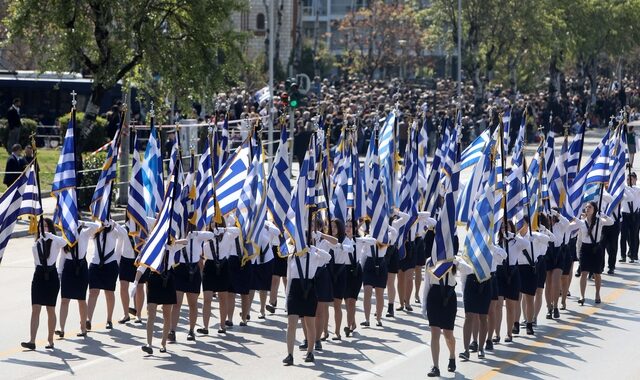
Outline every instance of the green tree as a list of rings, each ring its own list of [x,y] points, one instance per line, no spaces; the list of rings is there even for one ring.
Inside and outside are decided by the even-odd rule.
[[[131,79],[140,87],[165,96],[168,90],[178,97],[184,96],[203,97],[235,81],[239,73],[241,58],[239,45],[243,36],[234,32],[230,19],[231,14],[245,6],[244,1],[230,0],[53,0],[49,1],[24,0],[10,2],[7,17],[4,21],[11,39],[26,41],[39,64],[38,69],[64,71],[75,70],[94,78],[91,97],[86,109],[85,128],[90,125],[98,113],[98,107],[106,91],[120,80]]]

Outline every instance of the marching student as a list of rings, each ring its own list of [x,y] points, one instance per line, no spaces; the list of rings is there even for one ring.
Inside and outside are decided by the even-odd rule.
[[[201,275],[200,264],[202,252],[202,241],[195,238],[191,231],[187,234],[186,245],[177,252],[178,259],[173,269],[175,281],[176,295],[176,303],[173,307],[171,315],[172,316],[171,327],[168,337],[169,342],[176,342],[176,330],[180,316],[180,312],[184,297],[186,294],[188,306],[189,330],[187,336],[187,341],[195,341],[195,335],[194,331],[197,320],[197,302],[200,292],[202,280]]]
[[[570,238],[571,233],[578,228],[575,222],[571,222],[557,211],[555,208],[551,213],[550,223],[553,229],[553,233],[555,237],[552,241],[552,245],[546,256],[546,268],[547,272],[545,288],[545,298],[547,306],[547,310],[546,319],[556,319],[560,318],[558,301],[562,292],[561,282],[561,278],[563,267],[567,259],[568,252],[566,248],[566,243]]]
[[[162,338],[160,352],[165,354],[166,350],[166,346],[171,324],[171,316],[172,308],[177,303],[175,281],[173,270],[175,264],[176,252],[185,246],[187,242],[186,240],[176,240],[171,244],[167,244],[163,252],[162,263],[162,272],[150,271],[147,281],[147,308],[148,314],[146,330],[147,344],[141,347],[142,351],[149,355],[153,355],[153,336],[155,319],[158,305],[162,305],[163,323]],[[147,269],[141,264],[136,273],[136,277],[130,289],[130,296],[134,299],[138,286],[139,282]]]
[[[580,280],[580,287],[581,297],[578,301],[579,305],[584,305],[585,299],[585,293],[588,273],[593,273],[595,282],[595,304],[601,303],[600,291],[601,285],[601,267],[602,257],[604,253],[602,248],[599,244],[602,239],[602,227],[613,224],[613,220],[609,217],[603,214],[599,213],[597,204],[593,201],[587,203],[584,208],[580,218],[576,221],[579,227],[578,233],[580,242],[581,241],[579,255],[581,275]]]
[[[472,268],[465,262],[461,258],[459,267],[462,280],[462,290],[464,303],[465,319],[463,329],[463,341],[464,351],[458,356],[465,361],[470,357],[469,352],[471,337],[478,330],[478,339],[476,342],[478,354],[478,358],[481,359],[485,357],[484,348],[484,341],[489,345],[490,339],[487,339],[488,327],[488,316],[492,300],[492,288],[491,277],[480,283]],[[492,263],[504,260],[507,256],[505,251],[501,248],[492,244],[489,248],[493,256]]]
[[[439,365],[440,343],[440,335],[444,335],[444,338],[449,351],[448,372],[455,372],[456,368],[455,357],[455,339],[453,332],[457,310],[457,296],[455,290],[456,282],[455,277],[458,265],[463,265],[459,257],[455,257],[451,269],[440,279],[435,276],[432,271],[435,267],[431,258],[428,259],[424,277],[424,289],[422,295],[422,314],[428,318],[431,335],[431,340],[430,345],[433,363],[431,370],[428,374],[428,377],[440,377]]]
[[[239,234],[234,240],[234,246],[228,258],[228,266],[230,275],[231,287],[231,291],[228,295],[228,301],[227,306],[228,308],[227,319],[224,324],[231,329],[233,326],[233,315],[235,311],[236,295],[240,295],[241,301],[241,309],[240,313],[241,321],[239,324],[241,327],[246,326],[250,316],[250,289],[253,267],[250,260],[244,259],[244,250],[241,243]],[[226,226],[236,226],[236,221],[235,216],[229,215],[226,221]]]
[[[77,300],[79,309],[80,319],[80,326],[81,332],[77,336],[82,337],[86,336],[87,304],[86,300],[89,281],[88,267],[86,256],[89,241],[101,225],[100,224],[91,222],[81,222],[78,228],[79,232],[77,239],[77,245],[70,248],[67,244],[64,248],[64,253],[60,260],[61,264],[58,268],[58,272],[60,276],[61,288],[60,323],[60,329],[54,332],[62,339],[65,334],[65,328],[69,305],[71,299]]]
[[[420,303],[420,291],[423,275],[422,271],[426,263],[427,257],[431,254],[435,238],[435,232],[434,227],[436,223],[435,219],[430,217],[430,213],[426,212],[428,218],[422,230],[421,243],[417,252],[416,261],[416,266],[414,271],[415,285],[414,291],[416,303]]]
[[[578,229],[576,228],[570,233],[568,242],[565,247],[564,261],[562,269],[561,280],[561,287],[562,291],[560,305],[561,303],[560,310],[566,310],[566,299],[570,294],[569,290],[573,276],[573,271],[574,263],[578,261],[577,250],[578,252]],[[579,278],[579,273],[577,273]]]
[[[620,262],[626,262],[627,255],[631,264],[638,260],[638,253],[640,221],[640,188],[636,186],[637,176],[633,171],[628,177],[626,186],[625,186],[623,199],[621,203],[621,210],[622,216],[620,242]]]
[[[272,247],[279,244],[280,231],[275,224],[269,220],[265,220],[264,229],[259,242],[261,252],[252,259],[252,264],[254,267],[250,295],[251,303],[254,298],[255,292],[258,291],[260,304],[260,313],[257,319],[266,319],[265,311],[267,300],[267,292],[271,290],[274,261],[274,255]]]
[[[605,264],[608,263],[608,274],[612,276],[615,272],[619,243],[621,219],[621,203],[624,202],[624,196],[623,199],[616,208],[614,208],[610,214],[613,220],[613,224],[610,226],[605,226],[603,229],[603,243],[604,249],[608,257],[608,260],[602,262],[602,270],[604,273]],[[607,191],[603,191],[603,196],[602,210],[608,210],[609,206],[613,199]]]
[[[329,304],[334,301],[333,290],[332,276],[329,265],[331,261],[317,267],[315,274],[315,288],[317,300],[315,327],[315,350],[322,350],[322,346],[321,341],[326,339],[328,335],[324,327],[328,324],[329,310]],[[319,249],[327,253],[336,246],[338,240],[326,234],[325,224],[320,212],[315,214],[313,226],[312,227],[314,231],[313,238],[313,244]],[[307,340],[300,348],[306,348]],[[323,332],[325,332],[325,336],[321,336]],[[313,339],[308,342],[314,343]],[[309,332],[305,330],[307,335]]]
[[[349,258],[349,261],[346,267],[346,279],[345,299],[347,315],[347,325],[343,329],[345,333],[346,337],[350,337],[357,327],[355,318],[356,304],[362,285],[362,277],[361,254],[360,250],[356,249],[356,243],[354,239],[356,228],[352,220],[348,219],[345,225],[345,232],[346,236],[342,244],[342,248]]]
[[[148,277],[149,270],[147,270],[138,283],[138,287],[134,301],[134,308],[130,308],[130,302],[129,289],[130,285],[135,279],[137,269],[136,262],[139,252],[135,250],[135,239],[131,234],[134,229],[131,221],[128,221],[120,232],[116,249],[120,254],[119,272],[120,292],[121,303],[123,308],[123,318],[118,321],[119,324],[125,324],[131,320],[129,314],[136,316],[135,324],[142,324],[141,314],[145,296],[144,285]]]
[[[281,278],[283,284],[286,288],[287,281],[286,277],[287,271],[287,258],[280,255],[279,247],[280,241],[277,245],[273,245],[271,249],[272,249],[274,257],[273,271],[270,290],[269,295],[269,302],[265,307],[271,314],[275,313],[277,305],[278,290],[279,290]]]
[[[520,291],[522,295],[523,302],[522,302],[525,319],[527,335],[534,335],[533,325],[535,316],[535,308],[534,299],[538,291],[542,296],[542,290],[539,291],[538,283],[539,283],[536,262],[543,260],[548,248],[549,241],[555,239],[554,235],[543,226],[546,224],[546,215],[539,215],[540,222],[539,231],[532,231],[529,235],[525,237],[530,243],[513,253],[517,256],[518,268],[521,279],[521,284]],[[526,222],[522,229],[527,228]],[[516,324],[518,323],[516,318]]]
[[[400,248],[400,244],[404,244],[404,256],[399,261],[397,278],[398,280],[399,306],[395,311],[400,311],[404,310],[411,313],[413,311],[410,300],[413,288],[414,278],[413,278],[417,260],[416,256],[417,254],[417,237],[415,231],[416,230],[412,225],[407,242],[402,240],[401,236],[398,245]]]
[[[202,309],[203,328],[196,329],[199,334],[208,335],[209,331],[209,323],[211,315],[211,306],[213,294],[217,292],[217,297],[219,308],[219,326],[218,333],[222,334],[226,333],[226,327],[225,323],[229,317],[229,304],[232,288],[229,269],[229,256],[236,248],[236,239],[239,235],[240,229],[234,226],[226,227],[225,219],[218,226],[212,218],[209,227],[209,231],[194,231],[190,233],[194,239],[202,244],[202,249],[205,261],[202,276],[202,287],[204,296]]]
[[[119,272],[119,268],[118,264],[120,252],[116,250],[116,246],[119,236],[123,236],[126,232],[120,225],[111,220],[102,225],[94,236],[95,252],[89,266],[89,284],[88,317],[86,323],[86,329],[91,330],[91,324],[98,296],[101,290],[104,290],[105,297],[107,305],[107,318],[106,329],[113,329],[112,319],[115,303],[115,288]]]
[[[333,219],[332,224],[332,232],[334,233],[335,245],[328,253],[332,256],[331,267],[333,293],[334,299],[333,303],[334,313],[334,336],[331,340],[341,340],[342,322],[342,301],[346,298],[347,290],[347,267],[351,261],[348,253],[345,249],[343,244],[346,238],[345,224],[340,219]]]
[[[390,220],[390,224],[395,228],[389,232],[389,245],[385,257],[387,264],[388,272],[387,285],[386,289],[387,291],[388,307],[386,317],[394,317],[394,304],[396,296],[396,287],[395,282],[397,274],[399,270],[399,244],[403,241],[403,236],[396,236],[395,231],[400,231],[402,227],[406,224],[409,219],[409,215],[398,210],[396,210]]]
[[[34,244],[32,248],[32,253],[34,258],[35,270],[31,285],[31,301],[32,307],[30,325],[30,338],[28,342],[22,342],[21,347],[34,351],[36,347],[35,341],[39,325],[40,313],[43,306],[46,308],[48,319],[48,333],[47,338],[49,344],[44,348],[49,349],[54,349],[53,335],[56,323],[55,307],[60,287],[60,280],[56,268],[56,260],[60,257],[65,257],[59,254],[66,243],[64,239],[55,235],[55,231],[53,222],[50,218],[45,218],[41,221],[44,234],[39,230]]]
[[[491,273],[490,283],[491,299],[487,316],[487,336],[485,344],[485,350],[492,351],[494,342],[493,337],[495,331],[498,331],[498,342],[499,340],[499,334],[502,315],[501,305],[499,301],[499,285],[496,274],[497,268],[499,264],[501,265],[507,258],[507,253],[501,247],[494,244],[489,248],[493,247],[491,250],[492,254]]]
[[[317,298],[315,288],[315,277],[317,268],[327,264],[331,259],[330,254],[312,245],[303,252],[299,252],[290,256],[289,260],[287,277],[289,282],[287,286],[287,309],[288,317],[286,341],[288,354],[283,361],[284,365],[289,366],[294,364],[293,355],[293,351],[298,321],[301,318],[307,333],[307,339],[310,343],[315,341],[316,328],[315,327],[315,318],[317,303]],[[314,362],[315,360],[313,353],[314,344],[308,344],[306,350],[305,362]]]
[[[520,305],[520,293],[521,281],[518,264],[520,258],[524,262],[522,251],[529,246],[529,241],[523,238],[520,234],[516,232],[514,223],[510,221],[502,225],[500,237],[500,246],[505,247],[506,243],[508,258],[501,264],[496,267],[496,276],[498,284],[499,298],[496,319],[495,331],[496,335],[492,341],[497,344],[500,340],[500,335],[502,316],[502,308],[506,299],[506,308],[507,336],[504,342],[511,342],[513,332],[512,328],[519,327],[517,311]]]

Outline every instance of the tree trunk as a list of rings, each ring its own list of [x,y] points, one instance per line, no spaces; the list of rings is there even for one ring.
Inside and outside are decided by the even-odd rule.
[[[91,95],[85,109],[85,115],[83,121],[79,126],[79,130],[78,132],[80,136],[79,140],[80,142],[78,147],[80,152],[84,151],[84,143],[93,129],[95,122],[100,110],[100,105],[106,92],[104,85],[100,83],[94,83]]]

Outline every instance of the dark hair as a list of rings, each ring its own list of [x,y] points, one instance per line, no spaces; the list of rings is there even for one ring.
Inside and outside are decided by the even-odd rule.
[[[541,225],[548,229],[550,229],[550,224],[551,222],[549,218],[545,214],[540,214],[538,217],[538,221],[540,226]]]
[[[589,221],[589,234],[592,234],[595,223],[596,216],[598,212],[598,207],[595,201],[589,201],[588,204],[592,206],[594,210],[592,218]]]
[[[346,237],[345,225],[343,221],[339,219],[333,219],[332,222],[336,224],[337,229],[338,230],[334,231],[336,237],[340,243],[342,243]]]
[[[55,230],[55,226],[51,218],[43,218],[42,221],[46,226],[49,232],[53,234],[56,234]],[[39,232],[40,234],[40,229]]]

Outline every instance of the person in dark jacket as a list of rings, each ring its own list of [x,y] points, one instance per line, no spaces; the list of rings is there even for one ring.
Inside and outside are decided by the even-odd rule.
[[[12,106],[8,109],[7,116],[7,124],[8,134],[7,141],[5,141],[5,145],[7,152],[11,153],[10,148],[19,143],[20,131],[22,126],[20,113],[21,101],[19,98],[13,100]]]
[[[25,160],[21,157],[22,148],[20,144],[14,144],[11,148],[11,154],[8,159],[6,165],[5,170],[6,174],[5,174],[3,182],[7,187],[11,185],[19,176],[26,166]]]

